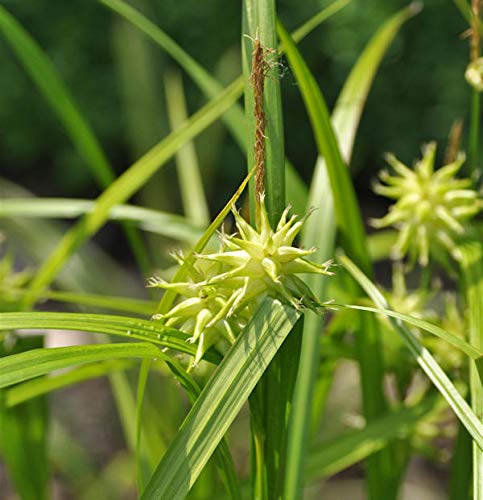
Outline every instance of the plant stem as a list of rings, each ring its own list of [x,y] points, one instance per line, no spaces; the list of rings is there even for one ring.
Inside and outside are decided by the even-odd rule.
[[[462,256],[460,262],[464,283],[468,311],[469,329],[469,342],[480,351],[483,347],[483,245],[478,242],[470,242],[459,248]],[[481,419],[483,414],[483,388],[475,365],[473,362],[470,366],[470,383],[471,405],[475,414]],[[479,500],[483,500],[483,452],[473,441],[473,498]]]

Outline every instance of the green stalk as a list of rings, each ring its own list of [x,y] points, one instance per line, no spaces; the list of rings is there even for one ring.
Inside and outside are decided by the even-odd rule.
[[[480,130],[480,92],[473,88],[472,93],[470,126],[469,149],[469,167],[470,175],[473,180],[477,179],[479,175],[479,152]]]
[[[469,332],[469,341],[476,349],[483,350],[483,245],[478,242],[470,242],[460,247],[461,256],[460,263],[465,289],[466,301],[468,310]],[[473,498],[476,500],[483,500],[483,452],[473,441],[473,449],[472,453],[473,461]],[[471,405],[474,412],[481,420],[483,413],[483,387],[474,363],[470,363],[470,383]]]

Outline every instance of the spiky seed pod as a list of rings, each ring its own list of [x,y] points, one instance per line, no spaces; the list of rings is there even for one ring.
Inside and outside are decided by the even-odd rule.
[[[175,290],[183,299],[164,315],[157,315],[152,319],[161,320],[167,325],[177,327],[191,335],[190,341],[199,343],[193,366],[198,363],[208,348],[223,337],[232,343],[251,317],[262,299],[268,295],[279,298],[298,308],[303,306],[317,309],[320,305],[304,282],[295,275],[302,273],[333,274],[329,271],[330,261],[320,265],[305,259],[316,249],[305,250],[293,246],[293,242],[302,228],[305,218],[300,220],[295,216],[289,217],[289,206],[283,213],[275,230],[271,229],[262,194],[260,198],[258,228],[253,228],[243,219],[236,209],[232,209],[238,233],[234,235],[220,234],[221,242],[219,253],[199,254],[195,265],[189,270],[190,281],[182,283],[167,283],[155,277],[148,282],[149,286]],[[182,255],[177,258],[182,262]]]
[[[382,171],[379,176],[381,183],[374,184],[374,192],[398,201],[390,207],[389,212],[384,218],[372,220],[372,224],[377,228],[393,226],[399,229],[399,235],[394,248],[394,257],[401,258],[408,254],[413,262],[417,258],[422,267],[428,264],[431,245],[441,245],[455,255],[455,238],[464,233],[463,222],[478,213],[483,206],[477,192],[470,188],[472,180],[455,178],[465,159],[464,153],[460,153],[455,161],[434,172],[434,164],[436,145],[433,141],[423,148],[423,158],[418,161],[413,169],[407,167],[391,154],[386,155],[386,159],[397,175],[391,175],[386,171]]]

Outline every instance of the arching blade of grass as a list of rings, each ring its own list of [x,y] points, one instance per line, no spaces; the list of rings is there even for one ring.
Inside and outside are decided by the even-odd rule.
[[[169,357],[161,352],[159,348],[149,343],[122,343],[116,344],[87,345],[55,348],[42,348],[11,355],[0,359],[0,388],[7,387],[51,372],[59,369],[86,363],[122,358],[154,358],[165,359]]]
[[[435,408],[435,397],[429,397],[416,406],[397,410],[381,417],[368,424],[362,430],[356,430],[317,444],[312,447],[305,472],[305,478],[309,482],[332,476],[365,459],[372,454],[386,447],[392,439],[410,436],[419,421]]]
[[[320,357],[319,341],[323,326],[323,317],[308,313],[305,317],[300,364],[289,430],[287,457],[287,468],[285,476],[285,493],[290,498],[296,498],[302,490],[304,462],[313,411],[313,395]],[[341,153],[346,162],[350,161],[355,136],[368,93],[381,60],[401,26],[411,15],[410,9],[405,9],[389,19],[373,37],[355,64],[344,85],[332,114],[331,121],[341,149]],[[321,264],[334,256],[335,223],[333,199],[324,159],[319,156],[311,184],[308,205],[317,209],[307,222],[302,235],[302,245],[305,249],[314,247],[318,249],[312,258]],[[326,291],[326,276],[311,275],[306,278],[307,284],[321,301],[327,300]]]
[[[86,120],[79,110],[68,90],[52,63],[36,42],[5,8],[0,5],[0,30],[46,100],[53,111],[62,123],[80,156],[85,162],[99,185],[105,189],[115,178],[114,171],[107,159],[105,154]],[[128,240],[139,265],[144,274],[148,274],[150,266],[147,252],[139,235],[129,224],[124,224],[124,229]]]
[[[481,242],[475,241],[460,246],[459,251],[461,255],[460,266],[464,282],[464,287],[466,298],[466,304],[468,312],[469,334],[468,338],[474,349],[480,352],[479,364],[470,366],[470,383],[471,407],[483,423],[483,356],[481,352],[483,348],[483,246]],[[473,496],[478,499],[483,498],[483,450],[473,443],[472,457],[473,461]]]
[[[18,384],[5,390],[5,405],[7,408],[15,406],[38,396],[88,380],[100,377],[117,370],[125,370],[134,366],[135,361],[129,360],[108,360],[81,366],[58,375],[45,377],[41,377]]]
[[[102,3],[126,19],[143,32],[155,43],[170,55],[186,72],[199,87],[208,99],[212,99],[223,90],[223,86],[161,29],[135,9],[122,0],[98,0]],[[224,121],[243,152],[247,150],[247,142],[244,113],[240,106],[235,105],[222,116]],[[305,185],[293,167],[287,163],[287,179],[288,199],[293,203],[294,207],[300,214],[304,210],[307,194]],[[298,42],[324,21],[348,4],[350,0],[337,0],[316,15],[293,33],[294,39]],[[243,80],[240,76],[236,81],[239,97],[243,91]]]
[[[483,425],[476,416],[470,407],[458,392],[452,383],[428,350],[423,347],[419,341],[401,321],[396,319],[390,318],[390,322],[398,334],[402,337],[415,359],[431,381],[444,397],[459,419],[465,426],[480,450],[483,450]],[[378,308],[383,309],[390,309],[387,302],[381,293],[377,288],[348,257],[342,256],[338,259],[345,268],[357,281]]]
[[[281,305],[277,300],[265,299],[249,324],[241,334],[205,387],[181,427],[178,433],[147,486],[142,498],[146,500],[162,498],[180,499],[185,497],[219,442],[226,432],[282,343],[291,330],[299,315],[292,307]]]
[[[43,300],[48,299],[64,303],[71,304],[78,306],[92,306],[96,308],[117,311],[126,314],[137,314],[150,317],[154,314],[157,303],[152,301],[122,297],[111,296],[82,293],[55,291],[46,290],[40,294],[39,299]],[[8,289],[11,294],[17,294],[18,299],[27,291],[23,290],[18,290]],[[1,288],[0,288],[1,291],[7,291]]]
[[[327,107],[318,85],[290,36],[279,21],[278,26],[279,36],[285,48],[287,58],[296,78],[311,122],[319,153],[325,159],[334,199],[335,214],[343,248],[367,271],[371,269],[371,265],[365,242],[365,232],[353,186],[340,149],[334,129],[331,123]]]
[[[196,355],[196,347],[187,341],[188,335],[175,329],[159,325],[154,322],[137,318],[130,318],[125,316],[56,312],[14,312],[12,313],[1,313],[0,318],[0,330],[30,329],[75,330],[113,335],[150,342],[157,345],[192,355]],[[206,359],[216,363],[220,361],[220,356],[213,352],[207,354]]]
[[[468,343],[460,337],[457,336],[433,324],[421,319],[413,317],[409,315],[386,309],[381,307],[377,308],[354,305],[343,305],[339,307],[344,307],[357,310],[367,311],[384,315],[388,317],[395,318],[430,333],[447,342],[467,355],[472,360],[479,363],[482,361],[483,352],[482,350]]]
[[[130,197],[160,168],[168,161],[185,142],[191,139],[203,130],[233,104],[236,97],[235,87],[232,85],[216,98],[192,116],[185,124],[155,146],[117,179],[99,196],[93,211],[85,216],[76,226],[66,233],[54,251],[46,260],[38,271],[31,285],[30,292],[24,299],[23,306],[28,306],[34,303],[42,289],[50,284],[64,264],[78,247],[100,229],[107,219],[110,211],[113,206],[124,202]]]
[[[196,225],[190,222],[184,217],[173,214],[131,205],[115,205],[109,211],[108,220],[121,220],[133,222],[141,229],[192,244],[198,239],[202,232],[202,226]],[[92,212],[95,207],[95,200],[52,198],[8,198],[2,200],[0,206],[0,217],[58,218],[75,218]]]

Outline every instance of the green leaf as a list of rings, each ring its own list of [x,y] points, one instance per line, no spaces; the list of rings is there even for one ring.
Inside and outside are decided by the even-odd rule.
[[[483,425],[478,419],[472,410],[456,389],[450,380],[426,348],[424,348],[416,337],[411,332],[408,328],[396,319],[390,318],[392,326],[405,342],[414,357],[424,372],[444,397],[459,419],[464,425],[480,449],[483,449]],[[353,276],[379,309],[384,309],[389,310],[390,308],[384,297],[374,284],[365,276],[349,258],[345,256],[340,256],[339,260],[349,273]]]
[[[187,341],[188,335],[178,330],[160,325],[156,322],[123,316],[97,314],[46,312],[13,312],[11,313],[1,313],[0,318],[0,330],[30,329],[75,330],[113,335],[145,341],[192,355],[196,355],[196,347]],[[211,350],[207,353],[206,360],[217,362],[221,357]]]
[[[40,348],[8,356],[0,359],[0,389],[63,368],[75,365],[118,358],[153,358],[166,359],[167,357],[161,350],[149,343],[121,343],[117,344],[88,345],[53,348]]]
[[[143,495],[143,499],[157,499],[161,498],[178,499],[184,498],[193,484],[216,447],[226,432],[275,354],[295,323],[299,315],[292,307],[281,305],[277,300],[265,299],[250,323],[246,327],[206,385],[187,416],[173,442],[155,472]]]
[[[196,225],[190,222],[184,217],[173,214],[131,205],[115,205],[110,208],[107,216],[107,220],[120,220],[133,222],[141,229],[178,240],[193,244],[202,232],[202,226]],[[75,218],[92,212],[95,207],[95,201],[79,199],[45,198],[9,198],[1,200],[0,209],[0,217],[60,218]]]
[[[367,273],[372,274],[372,267],[368,252],[363,223],[349,172],[345,165],[329,115],[326,103],[315,79],[287,31],[279,21],[278,26],[279,36],[285,48],[288,61],[297,80],[313,130],[319,154],[324,157],[334,202],[334,209],[341,245]],[[385,411],[387,407],[383,391],[383,366],[380,345],[380,336],[377,326],[370,317],[359,317],[359,331],[355,338],[361,377],[364,413],[368,422]],[[396,470],[388,458],[379,455],[372,458],[367,464],[367,473],[370,496],[381,496],[384,490],[396,491],[393,483],[397,480],[394,476]],[[348,285],[354,290],[354,284]]]
[[[54,251],[45,261],[38,271],[31,285],[30,292],[24,299],[24,306],[34,303],[40,291],[51,283],[59,271],[76,249],[86,240],[95,234],[106,221],[113,206],[124,202],[149,180],[152,175],[172,157],[181,146],[202,131],[232,105],[237,96],[235,87],[231,85],[220,95],[197,112],[182,126],[155,146],[112,183],[99,197],[92,212],[88,214],[73,228],[66,233]]]
[[[80,367],[58,375],[39,378],[18,384],[11,388],[5,390],[5,404],[6,408],[15,406],[36,397],[84,381],[100,377],[117,370],[125,370],[133,366],[134,361],[126,360],[113,360],[94,363]]]
[[[483,349],[483,245],[478,241],[464,243],[458,249],[460,256],[459,262],[463,279],[468,313],[469,333],[468,339],[471,345],[480,355],[475,365],[470,365],[470,384],[471,406],[476,415],[483,421],[483,357],[482,353]],[[483,452],[474,442],[472,455],[473,463],[473,498],[483,498]]]
[[[280,22],[277,25],[280,38],[285,48],[288,61],[297,80],[312,126],[318,149],[319,155],[324,156],[334,199],[335,214],[342,241],[343,248],[366,270],[372,269],[365,241],[365,234],[361,216],[349,172],[345,165],[323,96],[314,78],[290,36]]]

